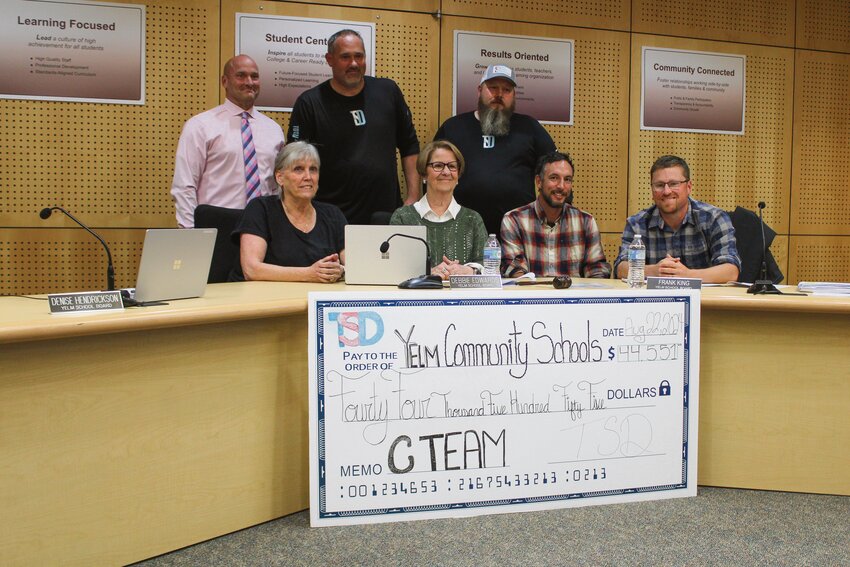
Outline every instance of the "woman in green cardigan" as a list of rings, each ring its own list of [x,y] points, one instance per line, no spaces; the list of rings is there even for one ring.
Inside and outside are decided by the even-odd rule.
[[[390,224],[401,225],[419,225],[427,227],[427,239],[431,252],[432,274],[438,275],[445,280],[451,275],[466,275],[480,272],[483,268],[483,249],[488,236],[481,216],[476,212],[457,203],[452,195],[464,168],[464,159],[458,148],[448,141],[438,140],[427,143],[417,158],[417,170],[426,184],[425,194],[418,202],[397,209],[391,217]]]

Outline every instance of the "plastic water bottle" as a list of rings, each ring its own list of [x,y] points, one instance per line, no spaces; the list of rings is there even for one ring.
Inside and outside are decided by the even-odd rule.
[[[642,241],[640,234],[635,234],[634,238],[628,249],[628,276],[627,281],[630,288],[640,288],[644,287],[645,265],[646,249]]]
[[[484,274],[491,275],[499,275],[501,267],[501,249],[500,244],[495,235],[490,233],[483,249],[483,258]]]

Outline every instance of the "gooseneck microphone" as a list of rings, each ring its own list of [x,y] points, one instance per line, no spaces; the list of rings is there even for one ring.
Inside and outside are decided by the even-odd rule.
[[[426,240],[422,238],[399,233],[394,233],[388,237],[386,241],[382,242],[380,246],[380,253],[386,253],[389,249],[389,242],[393,237],[398,236],[422,242],[426,248],[426,264],[425,275],[429,275],[432,269],[430,255],[430,248]]]
[[[54,210],[58,210],[67,216],[93,236],[102,244],[107,254],[108,259],[107,276],[107,287],[108,291],[115,291],[115,286],[114,279],[115,279],[113,262],[110,250],[105,241],[96,233],[66,210],[58,206],[43,208],[38,215],[45,220],[49,218]]]
[[[767,253],[767,246],[764,228],[763,211],[767,205],[761,200],[758,204],[762,243],[761,252],[761,267],[758,279],[748,288],[747,293],[752,294],[782,294],[767,277],[767,265],[766,261]]]

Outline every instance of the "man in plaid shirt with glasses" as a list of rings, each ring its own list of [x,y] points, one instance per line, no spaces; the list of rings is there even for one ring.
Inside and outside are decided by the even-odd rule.
[[[651,168],[651,188],[654,205],[628,218],[622,237],[622,244],[614,266],[618,278],[626,277],[628,270],[628,249],[636,233],[640,234],[646,246],[646,276],[655,276],[700,278],[705,283],[723,283],[737,280],[741,264],[736,245],[735,232],[729,216],[725,211],[690,197],[691,190],[690,169],[685,160],[677,156],[668,155],[658,158]]]
[[[591,215],[572,206],[571,201],[574,167],[570,155],[555,151],[544,155],[538,160],[535,172],[535,179],[538,195],[535,201],[508,212],[503,218],[501,228],[502,256],[502,270],[507,277],[517,277],[532,271],[536,276],[552,276],[567,275],[574,277],[608,278],[612,270],[605,257],[597,224]]]

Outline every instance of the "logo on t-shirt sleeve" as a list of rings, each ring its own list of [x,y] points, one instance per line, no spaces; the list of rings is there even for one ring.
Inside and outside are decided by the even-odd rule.
[[[353,118],[354,124],[356,126],[362,126],[366,124],[366,120],[365,113],[361,110],[352,110],[350,112]]]
[[[293,140],[298,140],[300,137],[300,126],[296,125],[295,124],[292,128],[292,132],[291,136]]]
[[[490,135],[484,135],[482,136],[483,140],[483,148],[486,149],[490,149],[494,147],[495,145],[495,137]]]

